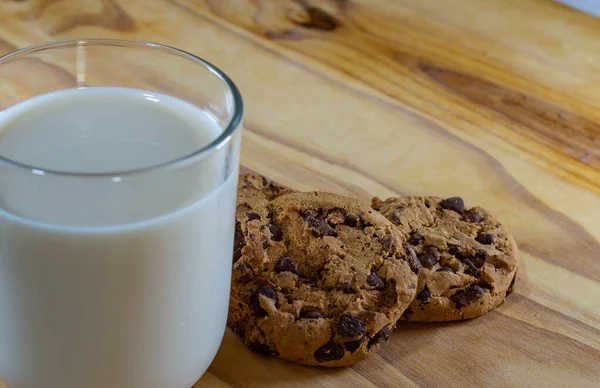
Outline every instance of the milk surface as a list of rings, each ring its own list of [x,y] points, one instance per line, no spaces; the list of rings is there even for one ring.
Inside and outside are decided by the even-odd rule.
[[[223,130],[208,114],[191,105],[171,97],[135,89],[108,87],[94,87],[56,92],[31,99],[0,113],[0,156],[32,166],[31,172],[0,163],[0,376],[13,388],[190,388],[209,365],[221,342],[227,314],[233,237],[237,168],[228,166],[223,150],[203,157],[201,161],[132,174],[127,171],[163,164],[193,153],[218,137]],[[51,174],[52,170],[96,176]]]

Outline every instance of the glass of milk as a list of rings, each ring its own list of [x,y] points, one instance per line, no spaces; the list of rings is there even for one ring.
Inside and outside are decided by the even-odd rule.
[[[242,109],[240,93],[228,76],[206,61],[178,49],[140,41],[114,40],[71,40],[39,45],[0,57],[0,377],[11,388],[190,388],[209,366],[222,340],[228,308]]]

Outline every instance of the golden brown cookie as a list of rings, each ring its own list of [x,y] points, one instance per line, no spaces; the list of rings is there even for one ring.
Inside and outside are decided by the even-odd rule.
[[[405,237],[383,216],[366,205],[352,198],[321,192],[289,193],[271,200],[263,199],[252,205],[252,212],[238,215],[245,244],[238,259],[234,262],[228,324],[253,351],[302,364],[333,367],[349,365],[364,359],[377,350],[382,342],[386,341],[400,316],[414,298],[417,280],[418,261],[411,257],[404,247]],[[240,200],[248,203],[246,195],[241,193]]]
[[[237,261],[241,255],[242,248],[246,245],[244,237],[247,221],[259,218],[265,215],[266,204],[271,200],[283,194],[296,192],[261,175],[246,173],[238,176],[238,187],[234,247],[233,262]]]
[[[463,200],[458,197],[443,199],[435,197],[406,197],[402,198],[390,198],[384,201],[374,197],[372,206],[393,222],[400,231],[411,236],[408,241],[415,255],[422,264],[417,289],[417,296],[403,316],[403,320],[419,322],[462,320],[479,316],[501,305],[514,286],[518,262],[518,249],[514,240],[498,221],[493,218],[487,211],[480,207],[465,209]]]

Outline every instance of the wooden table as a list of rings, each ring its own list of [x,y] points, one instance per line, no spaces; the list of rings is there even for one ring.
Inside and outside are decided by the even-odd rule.
[[[386,348],[370,359],[351,368],[332,370],[301,367],[251,354],[234,335],[228,332],[216,360],[196,387],[551,387],[600,387],[600,74],[600,20],[548,0],[228,0],[35,0],[17,1],[1,0],[0,5],[0,53],[47,40],[78,37],[122,37],[151,40],[179,47],[215,62],[237,82],[246,100],[246,113],[242,165],[299,189],[322,189],[369,199],[371,194],[383,197],[407,194],[462,195],[469,204],[482,204],[498,216],[515,235],[522,250],[522,268],[518,277],[517,290],[501,308],[481,318],[459,324],[401,325]]]

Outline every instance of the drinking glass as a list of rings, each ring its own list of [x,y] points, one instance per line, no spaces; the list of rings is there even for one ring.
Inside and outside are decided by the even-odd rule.
[[[228,309],[243,101],[236,86],[225,73],[201,58],[178,49],[148,42],[116,39],[81,39],[41,44],[0,57],[0,377],[11,388],[189,388],[199,379],[213,359],[223,337]],[[181,130],[179,122],[199,133],[188,134],[194,140],[165,159],[141,158],[128,144],[151,144],[157,136],[167,139],[178,137]],[[91,152],[72,157],[65,149],[74,143],[104,148],[98,161],[90,161]],[[120,101],[130,91],[158,109],[145,111]],[[60,160],[65,166],[34,162],[37,151],[51,153],[48,160]],[[163,127],[155,122],[154,114],[164,108],[172,115]],[[96,102],[81,107],[81,101],[68,96],[85,96],[91,92]],[[106,146],[104,137],[114,137],[120,148]],[[208,138],[207,125],[218,130]],[[60,97],[60,112],[53,108]],[[129,143],[119,143],[125,135]]]

